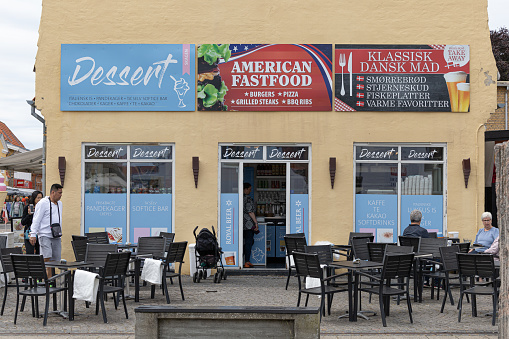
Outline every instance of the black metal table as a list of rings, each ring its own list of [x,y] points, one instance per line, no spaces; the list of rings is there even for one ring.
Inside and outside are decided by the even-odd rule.
[[[146,259],[154,257],[150,254],[145,254],[143,255],[134,255],[130,257],[134,260],[135,266],[135,273],[134,271],[135,277],[135,302],[139,302],[140,279],[141,266],[141,262]]]
[[[67,299],[63,298],[61,299],[61,304],[63,299],[64,300],[62,309],[57,313],[65,318],[68,317],[69,321],[74,321],[74,306],[73,291],[74,273],[73,273],[66,276],[66,280],[68,297]],[[80,268],[92,267],[93,265],[82,262],[73,262],[53,261],[45,262],[45,266],[51,268],[57,268],[62,271],[73,270]],[[67,310],[67,302],[68,300],[68,313]]]
[[[327,266],[334,268],[345,268],[349,270],[348,279],[348,286],[349,308],[349,321],[356,322],[359,314],[358,307],[359,303],[358,296],[359,283],[360,281],[358,272],[362,270],[369,269],[375,269],[383,267],[383,263],[376,262],[370,261],[362,261],[355,263],[352,261],[338,261],[331,263]]]

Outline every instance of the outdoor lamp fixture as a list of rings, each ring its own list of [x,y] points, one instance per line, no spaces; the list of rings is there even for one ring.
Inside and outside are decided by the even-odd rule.
[[[64,187],[64,183],[66,168],[66,161],[65,157],[59,157],[58,162],[58,166],[60,177],[62,187],[63,185]]]
[[[192,157],[192,166],[194,178],[195,186],[196,189],[198,184],[199,164],[199,157]]]
[[[469,176],[471,171],[470,158],[466,159],[463,159],[462,164],[463,171],[465,184],[465,189],[466,187],[467,189]]]
[[[331,183],[331,189],[335,188],[334,187],[335,176],[336,170],[336,158],[334,157],[330,157],[329,162],[329,168]]]

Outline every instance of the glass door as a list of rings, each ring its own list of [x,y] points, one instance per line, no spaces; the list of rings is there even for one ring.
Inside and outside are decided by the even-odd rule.
[[[239,222],[242,210],[239,204],[242,191],[239,188],[239,163],[228,162],[226,163],[221,163],[220,176],[220,225],[218,229],[220,244],[224,253],[224,260],[223,264],[230,267],[237,267],[241,264],[242,246],[238,246],[242,239],[241,229]]]

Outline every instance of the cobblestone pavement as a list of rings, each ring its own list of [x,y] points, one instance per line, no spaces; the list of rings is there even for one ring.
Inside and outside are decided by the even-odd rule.
[[[444,338],[497,338],[498,326],[491,326],[491,317],[485,315],[491,309],[491,299],[487,297],[478,297],[478,318],[471,317],[470,304],[465,304],[462,317],[462,323],[458,323],[458,312],[455,306],[447,304],[444,313],[440,314],[441,301],[430,300],[430,289],[425,289],[423,304],[412,302],[414,323],[410,323],[405,301],[398,306],[395,302],[391,302],[391,313],[387,320],[387,328],[382,327],[377,300],[369,304],[367,295],[363,295],[362,301],[363,309],[377,311],[377,316],[371,316],[369,320],[360,319],[355,323],[350,323],[347,318],[337,319],[348,310],[347,293],[337,294],[334,298],[331,316],[324,317],[321,324],[321,336],[328,338],[338,338],[360,336],[367,338],[381,337]],[[79,315],[71,322],[56,315],[49,316],[47,327],[42,327],[42,319],[32,318],[29,302],[27,309],[18,315],[17,325],[13,324],[15,305],[15,291],[10,288],[5,313],[1,318],[0,337],[12,337],[35,338],[39,337],[74,338],[78,337],[95,338],[134,338],[135,315],[134,308],[140,305],[165,305],[165,299],[159,288],[154,299],[150,299],[150,287],[142,287],[140,304],[131,300],[127,301],[129,319],[126,319],[122,308],[115,310],[111,297],[106,303],[108,323],[104,323],[101,315],[95,316],[95,303],[89,309],[85,308],[84,302],[77,302],[76,311]],[[297,298],[297,280],[292,278],[288,290],[285,289],[286,276],[243,276],[230,276],[219,284],[214,284],[212,280],[208,279],[196,284],[187,276],[182,279],[186,301],[181,300],[178,284],[168,286],[172,305],[261,306],[296,306]],[[312,297],[309,306],[318,306],[320,300],[316,297]],[[453,296],[457,302],[459,294],[458,290],[453,290]],[[0,287],[0,294],[5,293]]]

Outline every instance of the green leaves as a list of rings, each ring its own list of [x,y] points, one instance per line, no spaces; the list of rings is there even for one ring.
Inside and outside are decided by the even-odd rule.
[[[204,86],[202,85],[198,86],[197,90],[198,92],[197,94],[198,98],[203,100],[203,106],[208,108],[216,104],[217,100],[223,102],[225,96],[228,89],[223,80],[222,82],[220,90],[217,90],[212,84],[208,84]]]
[[[231,52],[229,49],[229,44],[224,44],[220,45],[214,44],[202,44],[198,49],[198,57],[203,57],[206,62],[210,65],[216,63],[219,58],[223,58],[226,63],[231,56]]]

